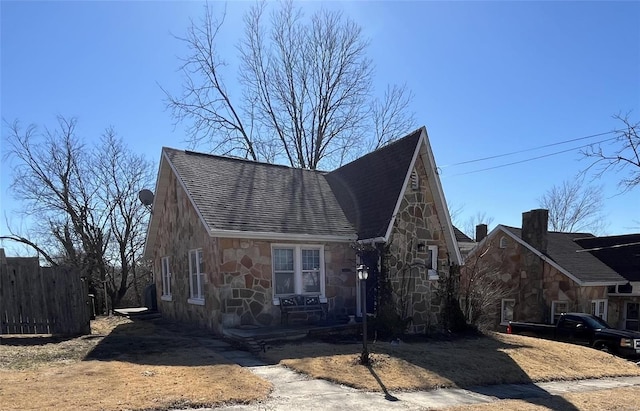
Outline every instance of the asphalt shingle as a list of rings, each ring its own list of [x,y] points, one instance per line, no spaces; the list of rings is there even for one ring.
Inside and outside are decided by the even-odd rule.
[[[610,282],[623,282],[625,279],[578,244],[575,239],[594,237],[591,233],[578,233],[548,232],[548,243],[546,256],[573,275],[581,281],[589,283]],[[520,238],[523,231],[519,228],[502,226]]]
[[[419,129],[407,136],[368,154],[327,174],[326,177],[338,201],[348,218],[356,228],[359,239],[367,239],[385,236],[388,228],[416,149],[422,130]]]
[[[165,148],[163,149],[209,227],[215,230],[250,231],[256,232],[343,236],[355,236],[355,229],[344,214],[323,174],[316,171],[297,169],[239,159]]]

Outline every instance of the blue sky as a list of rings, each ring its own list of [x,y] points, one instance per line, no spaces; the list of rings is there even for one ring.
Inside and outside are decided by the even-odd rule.
[[[463,206],[462,220],[477,212],[486,212],[497,223],[519,226],[522,212],[538,207],[537,199],[552,185],[571,178],[589,164],[575,151],[493,170],[459,175],[464,173],[575,147],[579,142],[463,166],[448,165],[609,131],[620,125],[610,116],[631,111],[633,119],[640,120],[640,2],[306,2],[303,6],[310,11],[322,6],[341,10],[361,25],[371,42],[370,55],[376,66],[376,89],[382,92],[388,83],[405,83],[415,96],[412,106],[418,125],[426,125],[448,202],[455,208]],[[97,138],[107,126],[113,126],[134,150],[157,162],[161,146],[186,147],[183,126],[174,127],[159,85],[177,93],[181,89],[177,56],[186,55],[185,45],[171,36],[184,34],[190,18],[199,19],[203,3],[123,1],[103,2],[0,2],[1,22],[1,67],[0,106],[3,120],[54,126],[56,115],[78,117],[80,134]],[[640,187],[620,195],[616,174],[594,181],[604,185],[608,235],[640,231]],[[235,2],[227,4],[227,18],[220,37],[221,51],[230,64],[227,79],[232,89],[237,62],[235,45],[240,37],[242,14],[252,2]],[[14,201],[8,188],[12,174],[10,162],[3,161],[0,185],[1,233],[6,233],[5,214],[16,229],[25,224],[14,211],[22,207]],[[217,11],[225,6],[221,3],[212,3]]]

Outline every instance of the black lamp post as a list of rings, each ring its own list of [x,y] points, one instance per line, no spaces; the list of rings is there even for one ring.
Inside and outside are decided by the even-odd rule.
[[[361,265],[357,267],[358,280],[359,278],[361,285],[362,308],[362,312],[363,336],[363,350],[361,354],[360,363],[363,365],[369,365],[369,353],[367,347],[367,319],[366,288],[366,281],[368,277],[368,269],[365,265]]]

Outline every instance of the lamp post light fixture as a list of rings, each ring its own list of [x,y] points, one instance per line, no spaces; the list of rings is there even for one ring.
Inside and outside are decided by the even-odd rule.
[[[366,288],[366,281],[368,277],[368,267],[364,265],[359,265],[356,271],[361,284],[362,310],[363,338],[363,348],[360,359],[360,363],[363,365],[370,365],[369,353],[367,347],[367,319]]]

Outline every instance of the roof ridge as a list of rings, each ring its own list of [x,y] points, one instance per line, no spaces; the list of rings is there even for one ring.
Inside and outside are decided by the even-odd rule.
[[[188,155],[192,155],[215,158],[223,160],[235,161],[240,162],[248,163],[256,165],[271,166],[294,170],[299,170],[321,174],[325,174],[327,172],[320,170],[316,170],[305,168],[294,167],[286,165],[248,159],[236,156],[232,156],[209,153],[200,152],[191,150],[182,149],[178,149],[164,146],[162,150],[166,149],[175,151],[182,152]]]

